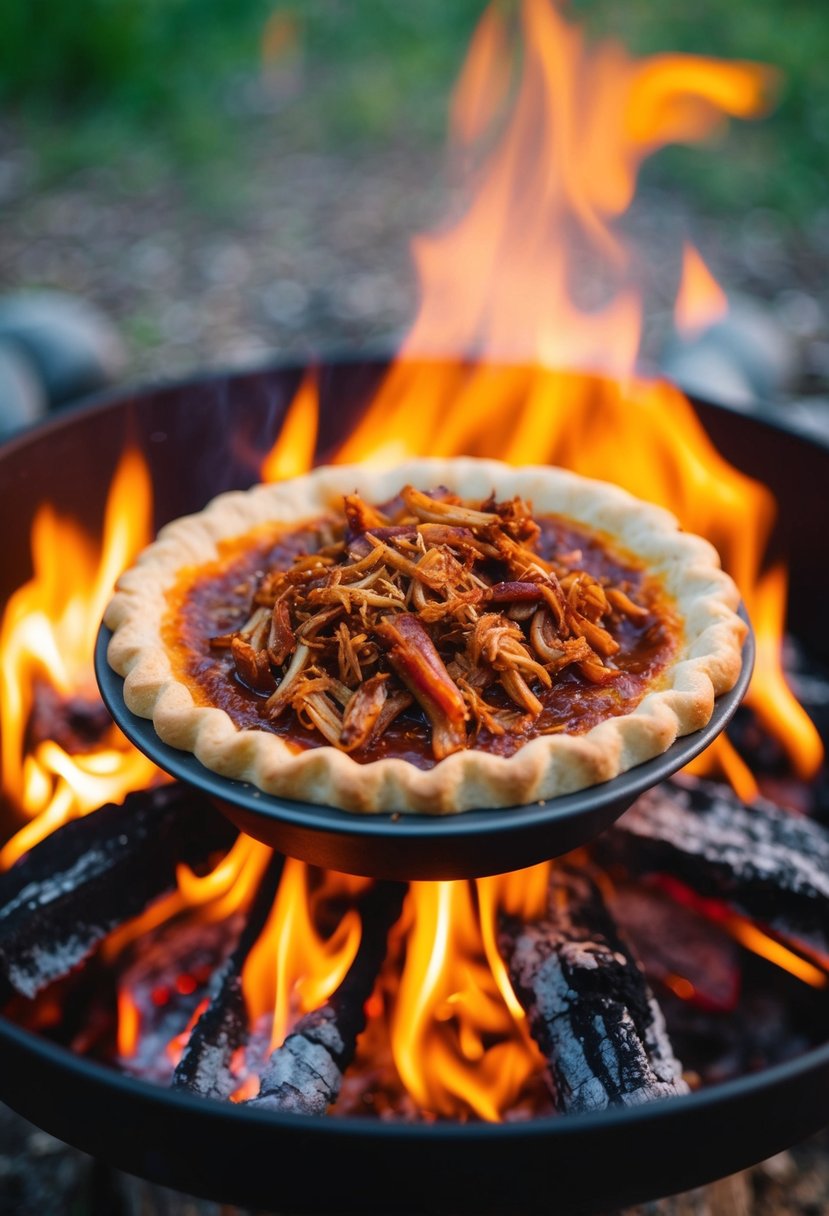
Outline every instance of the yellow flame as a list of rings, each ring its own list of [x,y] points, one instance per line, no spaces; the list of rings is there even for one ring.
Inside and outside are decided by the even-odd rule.
[[[107,502],[100,547],[95,546],[76,522],[59,516],[47,502],[38,510],[32,526],[33,578],[11,596],[0,626],[0,726],[3,792],[19,813],[31,821],[0,850],[0,869],[6,866],[61,824],[150,783],[156,776],[154,765],[129,745],[114,725],[90,751],[71,756],[50,739],[28,747],[26,735],[39,683],[50,684],[64,697],[97,697],[91,662],[97,630],[116,577],[149,540],[151,523],[151,486],[146,466],[138,453],[130,448],[124,454],[115,473]]]
[[[391,1040],[395,1065],[405,1086],[421,1108],[446,1116],[462,1115],[471,1108],[483,1120],[497,1121],[515,1100],[525,1083],[539,1069],[540,1061],[502,963],[491,969],[493,950],[486,947],[470,883],[462,882],[411,883],[409,897],[413,907],[413,926],[406,943],[406,957],[391,1017]],[[494,921],[486,932],[493,934]]]
[[[288,409],[280,431],[279,439],[263,463],[260,474],[263,482],[273,482],[297,476],[308,470],[313,463],[317,434],[318,420],[317,387],[316,377],[313,372],[308,372],[304,377]]]
[[[271,1048],[276,1048],[283,1042],[296,1018],[320,1006],[339,985],[356,955],[361,933],[359,915],[353,907],[346,911],[330,936],[324,937],[315,925],[314,908],[326,899],[352,895],[366,885],[365,881],[328,871],[321,887],[311,892],[309,869],[304,862],[287,857],[273,910],[262,934],[245,963],[242,980],[250,1020],[254,1023],[263,1015],[272,1013]]]

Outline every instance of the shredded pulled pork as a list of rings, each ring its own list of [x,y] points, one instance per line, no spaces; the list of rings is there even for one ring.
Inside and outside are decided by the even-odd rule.
[[[612,625],[622,617],[641,623],[649,612],[631,599],[629,585],[615,586],[578,568],[579,551],[546,560],[535,551],[540,531],[527,501],[466,503],[444,489],[427,493],[406,485],[394,502],[380,509],[351,494],[344,498],[343,517],[324,532],[318,552],[299,555],[288,569],[265,572],[255,589],[247,620],[237,630],[212,639],[212,646],[229,650],[238,680],[265,698],[266,712],[273,721],[287,710],[337,748],[351,753],[378,739],[395,719],[415,703],[426,717],[436,760],[475,743],[479,734],[523,736],[544,712],[543,694],[568,668],[589,684],[610,684],[619,674],[612,657],[620,650]],[[535,729],[546,734],[564,727],[543,719]]]

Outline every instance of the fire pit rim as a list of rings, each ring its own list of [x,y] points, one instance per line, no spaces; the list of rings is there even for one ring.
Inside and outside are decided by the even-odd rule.
[[[550,1154],[556,1154],[556,1182],[561,1200],[580,1194],[573,1181],[579,1169],[606,1198],[602,1207],[574,1200],[573,1212],[597,1211],[698,1185],[767,1156],[829,1121],[829,1042],[813,1047],[795,1059],[684,1097],[682,1103],[658,1101],[637,1110],[627,1108],[593,1114],[544,1117],[516,1124],[383,1124],[366,1117],[320,1120],[241,1109],[235,1110],[119,1073],[25,1030],[0,1015],[0,1095],[59,1135],[94,1152],[93,1123],[97,1119],[98,1144],[108,1146],[109,1160],[161,1182],[201,1194],[222,1167],[220,1158],[229,1156],[220,1139],[241,1128],[237,1149],[245,1150],[248,1139],[266,1150],[276,1132],[280,1145],[301,1145],[322,1136],[344,1176],[336,1145],[341,1141],[368,1169],[370,1160],[356,1151],[362,1139],[372,1148],[371,1168],[386,1179],[403,1162],[412,1174],[401,1198],[401,1212],[416,1211],[421,1176],[435,1177],[430,1163],[448,1160],[439,1149],[443,1141],[480,1177],[480,1147],[490,1146],[493,1155],[487,1211],[514,1211],[521,1184],[528,1190],[527,1212],[549,1211]],[[19,434],[0,448],[0,454],[12,461],[27,444],[121,406],[128,418],[131,403],[139,420],[147,396],[166,409],[168,394],[217,385],[216,402],[232,382],[241,387],[270,375],[297,384],[307,361],[294,360],[242,371],[220,372],[96,394],[76,408]],[[138,1097],[140,1109],[160,1116],[160,1126],[174,1133],[190,1111],[199,1129],[207,1128],[214,1152],[197,1143],[200,1134],[184,1136],[192,1158],[180,1170],[172,1157],[163,1168],[140,1157],[151,1137],[172,1155],[176,1146],[163,1143],[160,1131],[127,1111],[128,1133],[116,1126],[106,1102],[109,1093],[116,1108],[126,1111],[130,1096]],[[781,421],[750,415],[751,433],[785,434],[798,447],[829,452],[829,445]],[[622,1174],[611,1179],[596,1177],[593,1141],[599,1135]],[[653,1161],[626,1166],[625,1157],[647,1140]],[[503,1162],[510,1162],[511,1197],[506,1201],[498,1184]],[[358,369],[373,357],[370,352],[340,360]],[[691,1122],[700,1152],[690,1153],[684,1131]],[[714,403],[714,415],[744,416],[743,412]],[[83,1099],[91,1093],[104,1096],[99,1110]],[[387,1207],[362,1202],[357,1211],[387,1211]],[[272,1177],[275,1163],[267,1151],[262,1169]],[[521,1177],[522,1165],[536,1169],[535,1181]],[[471,1210],[467,1200],[455,1203],[451,1210]],[[321,1205],[308,1209],[309,1199],[295,1210],[326,1211]],[[733,1117],[744,1108],[746,1129]],[[384,1159],[377,1162],[377,1142],[386,1150]],[[63,1110],[56,1112],[52,1082]],[[39,1093],[32,1076],[45,1082]],[[475,1213],[483,1210],[479,1191]],[[780,1095],[790,1102],[781,1108]]]
[[[359,1114],[319,1117],[259,1109],[239,1103],[210,1099],[130,1075],[50,1041],[22,1027],[0,1013],[0,1044],[42,1057],[47,1064],[109,1085],[203,1114],[277,1125],[327,1134],[365,1135],[368,1129],[382,1137],[412,1137],[426,1140],[451,1136],[463,1139],[566,1135],[565,1127],[573,1127],[572,1134],[616,1126],[629,1128],[632,1123],[661,1122],[669,1110],[703,1110],[766,1093],[781,1084],[810,1081],[816,1068],[829,1068],[829,1041],[791,1059],[687,1094],[656,1099],[634,1107],[616,1107],[600,1111],[535,1116],[531,1119],[497,1123],[448,1121],[421,1122],[386,1121]],[[825,1098],[826,1118],[829,1122],[829,1090]]]
[[[0,443],[0,454],[5,455],[12,449],[43,433],[60,429],[81,415],[90,414],[153,395],[272,375],[296,374],[297,378],[310,369],[358,368],[366,365],[385,371],[399,356],[382,343],[358,350],[333,347],[329,350],[312,352],[305,358],[293,353],[276,354],[262,362],[241,367],[231,365],[161,377],[112,386],[86,394],[61,407],[55,414],[28,424]],[[738,417],[750,416],[752,422],[771,432],[780,431],[803,443],[829,451],[829,437],[804,427],[769,400],[757,398],[751,408],[715,399],[698,392],[689,392],[675,385],[693,405],[699,404]],[[529,368],[555,372],[556,368],[533,362],[489,359],[487,365],[502,367]],[[436,355],[411,359],[407,362],[435,365],[457,363],[451,357]],[[649,368],[641,368],[643,378],[675,383],[668,376]],[[472,367],[480,365],[470,356],[460,356],[460,360]],[[597,379],[612,379],[595,372]]]

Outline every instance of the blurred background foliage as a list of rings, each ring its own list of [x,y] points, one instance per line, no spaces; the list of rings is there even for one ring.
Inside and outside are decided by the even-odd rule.
[[[484,0],[306,0],[289,5],[260,0],[8,0],[0,5],[0,102],[37,154],[40,174],[45,181],[90,164],[103,163],[146,175],[173,162],[195,195],[207,204],[227,194],[210,186],[263,150],[258,136],[277,125],[294,147],[315,149],[440,143],[448,94]],[[829,18],[821,0],[718,0],[677,7],[646,0],[573,0],[565,9],[598,36],[617,35],[637,54],[670,49],[761,60],[782,68],[785,83],[777,111],[763,122],[743,125],[727,156],[713,157],[706,150],[678,149],[661,154],[647,173],[660,184],[676,184],[704,209],[738,212],[749,205],[783,211],[794,224],[805,226],[828,205],[829,143]]]

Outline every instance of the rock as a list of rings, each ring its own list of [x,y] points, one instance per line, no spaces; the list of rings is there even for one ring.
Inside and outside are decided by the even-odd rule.
[[[125,364],[125,351],[118,333],[102,314],[83,300],[58,291],[16,293],[0,299],[0,338],[7,346],[13,342],[37,369],[49,406],[54,407],[113,383]]]

